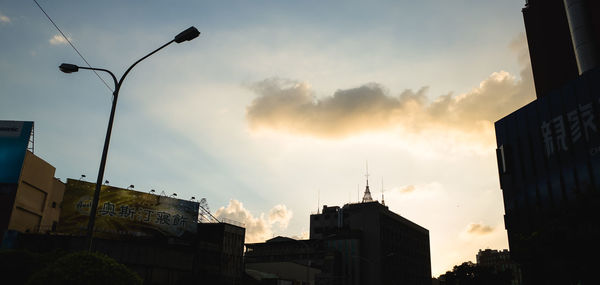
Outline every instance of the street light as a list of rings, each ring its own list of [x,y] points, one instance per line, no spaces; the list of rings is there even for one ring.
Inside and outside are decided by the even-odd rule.
[[[79,66],[72,64],[64,63],[59,66],[60,70],[65,73],[71,73],[76,72],[80,69],[94,70],[107,72],[112,78],[114,83],[114,87],[112,105],[110,116],[101,159],[94,195],[91,208],[87,230],[87,241],[88,251],[91,251],[93,233],[101,186],[103,178],[107,156],[111,134],[117,101],[120,89],[125,78],[135,65],[150,56],[174,42],[179,43],[192,40],[200,35],[200,32],[193,26],[175,36],[174,39],[165,44],[138,60],[130,66],[118,81],[113,73],[106,69]]]

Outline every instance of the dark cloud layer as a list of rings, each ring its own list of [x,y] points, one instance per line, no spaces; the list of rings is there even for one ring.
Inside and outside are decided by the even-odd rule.
[[[489,127],[495,121],[524,105],[534,99],[533,85],[530,66],[526,66],[521,72],[520,79],[504,71],[496,72],[492,74],[469,92],[456,96],[450,94],[438,96],[435,100],[430,100],[427,95],[428,87],[423,87],[416,91],[408,89],[397,95],[390,94],[382,85],[375,83],[364,84],[355,88],[337,90],[332,96],[317,99],[307,83],[290,80],[271,78],[253,84],[250,88],[258,95],[247,108],[246,118],[252,130],[267,129],[325,137],[342,137],[364,132],[400,127],[410,131],[418,131],[433,127],[449,128],[463,131],[476,132]],[[510,46],[516,50],[524,44],[516,40]],[[527,52],[522,49],[517,53]]]

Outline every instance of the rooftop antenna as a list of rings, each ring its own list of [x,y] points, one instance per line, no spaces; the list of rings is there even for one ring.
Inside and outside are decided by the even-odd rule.
[[[369,174],[368,173],[368,160],[366,163],[366,186],[364,195],[362,200],[363,204],[365,202],[372,202],[373,200],[370,191],[368,181]]]
[[[383,177],[382,176],[381,183],[381,189],[382,201],[382,205],[386,206],[385,205],[384,194]]]
[[[320,202],[320,189],[318,189],[318,199],[317,210],[317,214],[319,214]]]
[[[366,187],[370,186],[368,184],[368,179],[369,175],[368,170],[368,161],[366,161],[366,176],[365,174],[366,180]]]

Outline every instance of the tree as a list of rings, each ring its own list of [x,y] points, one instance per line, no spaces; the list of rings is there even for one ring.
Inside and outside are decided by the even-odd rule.
[[[451,285],[507,285],[511,284],[512,274],[511,272],[507,271],[494,272],[492,268],[480,266],[469,261],[470,262],[465,262],[460,265],[454,267],[452,271],[449,271],[439,277],[440,284]]]
[[[0,276],[2,276],[2,280],[8,284],[25,284],[31,275],[46,266],[39,254],[23,250],[2,250],[0,253]]]
[[[100,284],[129,285],[142,284],[142,280],[137,274],[108,256],[98,253],[76,252],[64,256],[58,259],[54,262],[32,276],[27,284],[34,285],[75,284],[102,285]]]

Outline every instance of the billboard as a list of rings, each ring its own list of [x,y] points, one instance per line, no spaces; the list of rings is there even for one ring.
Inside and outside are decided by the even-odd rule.
[[[15,121],[0,121],[0,183],[17,183],[21,172],[23,162],[33,127],[33,122]]]
[[[180,237],[187,233],[195,235],[199,204],[195,202],[103,185],[101,191],[96,216],[94,236],[106,238],[124,238],[128,236],[145,237],[173,236]],[[82,234],[86,233],[91,204],[96,184],[83,181],[68,179],[63,200],[58,231],[63,233]]]

